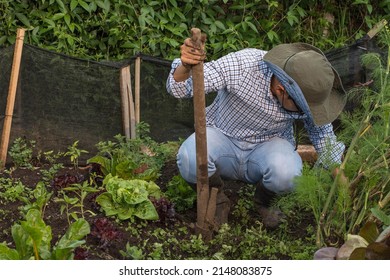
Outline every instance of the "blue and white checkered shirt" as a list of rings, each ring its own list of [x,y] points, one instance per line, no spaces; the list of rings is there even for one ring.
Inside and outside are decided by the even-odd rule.
[[[286,111],[272,94],[270,88],[272,73],[263,60],[266,51],[255,49],[246,49],[226,55],[219,59],[204,64],[204,75],[205,93],[218,92],[214,102],[206,108],[207,125],[217,128],[227,136],[252,143],[260,143],[269,140],[274,137],[279,137],[287,140],[295,146],[293,123],[295,119],[302,119],[309,136],[319,156],[319,162],[327,166],[332,163],[340,163],[345,147],[343,143],[337,141],[331,124],[320,126],[315,126],[312,120],[304,114],[290,112]],[[173,77],[174,70],[181,64],[180,59],[175,59],[172,64],[172,68],[167,81],[167,91],[176,98],[191,98],[193,94],[191,77],[185,81],[176,82]]]

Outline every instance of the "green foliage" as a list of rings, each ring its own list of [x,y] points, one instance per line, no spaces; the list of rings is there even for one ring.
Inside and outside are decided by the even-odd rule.
[[[323,49],[338,47],[362,37],[377,21],[390,15],[390,5],[387,0],[375,1],[350,0],[342,2],[309,0],[293,1],[256,0],[252,1],[240,0],[229,1],[223,0],[194,1],[186,0],[136,0],[132,1],[120,0],[57,0],[19,1],[3,0],[0,4],[0,23],[0,47],[15,43],[16,29],[21,26],[27,29],[27,42],[45,48],[79,57],[99,59],[121,59],[134,55],[139,52],[171,59],[178,56],[179,46],[189,34],[189,30],[195,25],[208,35],[208,59],[214,59],[229,52],[248,47],[268,49],[278,43],[300,41],[314,44]],[[333,15],[330,19],[324,15]]]
[[[154,181],[160,176],[159,172],[166,159],[164,154],[160,148],[159,144],[149,139],[142,138],[132,139],[127,138],[124,136],[119,135],[115,136],[116,142],[108,141],[98,143],[97,147],[99,151],[97,155],[91,158],[86,162],[91,163],[95,163],[100,165],[104,176],[111,174],[111,175],[126,179],[138,179],[150,181]]]
[[[9,201],[13,202],[18,200],[27,199],[28,199],[28,192],[26,188],[23,183],[19,180],[15,180],[11,178],[0,177],[0,201]]]
[[[386,214],[385,212],[380,209],[379,204],[377,207],[373,208],[371,208],[371,211],[374,217],[375,217],[380,221],[382,222],[384,227],[386,227],[390,226],[390,214]]]
[[[31,168],[33,167],[31,162],[32,160],[33,154],[33,150],[35,146],[35,141],[33,140],[27,141],[26,139],[22,138],[18,137],[20,138],[15,139],[12,146],[10,148],[8,152],[16,168],[20,167],[25,168]]]
[[[51,258],[57,260],[69,260],[73,259],[73,250],[85,243],[82,239],[90,233],[90,227],[88,223],[85,219],[81,218],[76,221],[70,225],[64,236],[63,235],[54,248],[52,253]]]
[[[155,183],[137,179],[129,180],[118,178],[117,176],[107,175],[104,180],[104,184],[107,192],[101,194],[96,198],[96,202],[101,206],[107,216],[116,216],[121,220],[126,220],[132,218],[135,216],[141,219],[150,220],[156,220],[159,218],[156,210],[152,202],[150,201],[149,196],[160,198],[160,189]]]
[[[282,259],[286,258],[301,259],[311,259],[315,246],[314,244],[310,244],[309,240],[293,239],[287,234],[283,234],[282,238],[278,237],[276,233],[270,234],[264,229],[260,221],[256,221],[246,228],[239,225],[232,227],[228,225],[224,225],[212,243],[219,244],[223,244],[221,249],[213,255],[213,259],[236,259],[236,258],[248,260],[257,259]],[[234,239],[239,237],[239,245],[233,245],[230,241]]]
[[[327,195],[329,191],[330,186],[333,180],[328,170],[317,168],[312,168],[306,164],[303,169],[302,176],[296,178],[295,182],[297,187],[295,193],[293,194],[294,198],[293,197],[294,202],[293,206],[300,205],[301,207],[306,208],[311,210],[317,222],[319,223],[321,214],[322,208],[325,203]]]
[[[88,151],[81,149],[78,148],[78,144],[79,140],[76,140],[72,145],[68,147],[68,151],[63,155],[68,156],[69,156],[71,161],[73,165],[75,170],[79,169],[78,168],[78,160],[82,153],[88,153]]]
[[[120,250],[120,254],[126,259],[136,260],[140,260],[144,259],[144,256],[141,249],[140,249],[136,246],[132,246],[128,243],[126,243],[126,248],[125,246],[126,251],[122,250]]]
[[[79,184],[72,184],[71,186],[61,189],[60,193],[62,196],[62,198],[58,198],[54,201],[62,203],[60,210],[61,215],[65,209],[68,219],[68,223],[71,224],[70,217],[77,221],[81,218],[85,218],[85,214],[88,213],[93,216],[97,215],[89,210],[85,211],[84,206],[84,202],[87,195],[91,193],[95,193],[100,190],[95,187],[90,185],[88,181],[84,181],[82,184],[78,183]]]
[[[350,91],[350,97],[355,109],[342,113],[341,120],[342,128],[338,136],[347,146],[344,158],[339,168],[340,172],[333,178],[328,170],[304,168],[302,176],[297,179],[297,194],[299,201],[304,201],[304,205],[312,209],[318,223],[317,236],[317,245],[321,246],[336,238],[341,241],[351,235],[355,235],[359,230],[372,216],[370,209],[378,209],[386,212],[389,208],[388,202],[390,198],[390,179],[388,168],[390,157],[390,80],[389,76],[390,62],[390,57],[384,58],[376,54],[371,53],[363,56],[362,60],[373,82],[369,87],[361,87]],[[388,48],[390,45],[390,36],[387,27],[381,37]],[[345,174],[347,180],[341,180],[341,174]],[[378,216],[381,211],[372,211]]]
[[[196,191],[179,175],[175,175],[168,184],[165,194],[169,199],[170,201],[174,203],[176,211],[183,213],[184,211],[193,207],[197,198]]]
[[[44,211],[53,194],[53,193],[48,191],[43,182],[38,182],[35,188],[32,190],[32,194],[34,201],[30,201],[32,200],[23,196],[20,200],[22,200],[25,204],[23,208],[23,210],[26,214],[30,209],[36,209],[40,211],[42,218],[44,215]]]
[[[238,193],[240,197],[232,212],[235,218],[239,219],[240,220],[244,223],[248,223],[250,219],[250,212],[253,211],[254,206],[253,201],[254,194],[255,190],[255,186],[253,185],[247,185],[239,189]]]
[[[57,163],[56,161],[60,158],[64,156],[64,153],[60,152],[54,153],[53,149],[50,151],[44,152],[40,152],[37,157],[38,161],[40,160],[44,160],[48,162],[49,168],[47,169],[41,169],[40,171],[42,175],[42,181],[46,183],[50,183],[51,181],[60,169],[64,167],[64,163]]]
[[[32,259],[39,260],[41,259],[46,260],[50,259],[59,260],[68,260],[73,259],[73,250],[86,242],[82,240],[90,231],[89,224],[84,219],[80,219],[70,226],[64,236],[63,235],[53,248],[51,248],[52,232],[50,226],[46,225],[42,218],[39,210],[35,209],[30,209],[26,216],[26,220],[12,226],[12,235],[16,249],[9,248],[5,243],[0,243],[0,259],[7,260],[27,260]]]

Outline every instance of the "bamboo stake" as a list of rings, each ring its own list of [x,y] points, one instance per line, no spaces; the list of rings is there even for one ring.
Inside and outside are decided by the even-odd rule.
[[[121,98],[122,118],[123,130],[124,134],[127,138],[131,138],[130,129],[129,108],[128,84],[130,83],[130,66],[129,66],[122,68],[120,74],[120,84]]]
[[[132,91],[129,83],[127,86],[128,101],[129,101],[128,105],[130,114],[129,113],[130,121],[130,137],[131,139],[135,139],[136,137],[136,124],[135,109]]]
[[[1,168],[4,168],[6,161],[7,153],[9,144],[12,122],[15,100],[18,81],[20,69],[21,59],[22,54],[24,37],[25,33],[25,29],[18,29],[17,32],[13,61],[11,72],[11,76],[9,86],[9,90],[7,100],[7,104],[2,134],[0,150],[0,160]]]
[[[135,61],[135,121],[137,125],[140,121],[140,72],[141,58],[142,57],[138,56]]]

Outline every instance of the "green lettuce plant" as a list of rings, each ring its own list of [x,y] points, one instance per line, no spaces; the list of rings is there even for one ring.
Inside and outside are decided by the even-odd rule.
[[[101,194],[96,198],[96,202],[101,206],[107,216],[117,216],[120,220],[124,220],[136,217],[147,220],[157,220],[159,217],[157,212],[153,204],[148,197],[160,198],[160,188],[153,182],[148,182],[144,180],[137,179],[129,180],[123,179],[110,174],[105,177],[103,183],[107,191]]]

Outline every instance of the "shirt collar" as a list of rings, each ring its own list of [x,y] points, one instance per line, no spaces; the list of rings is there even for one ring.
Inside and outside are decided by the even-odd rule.
[[[262,60],[259,63],[259,68],[261,73],[264,75],[266,83],[267,91],[267,96],[272,99],[274,98],[270,89],[271,81],[271,80],[273,73],[266,63]]]

